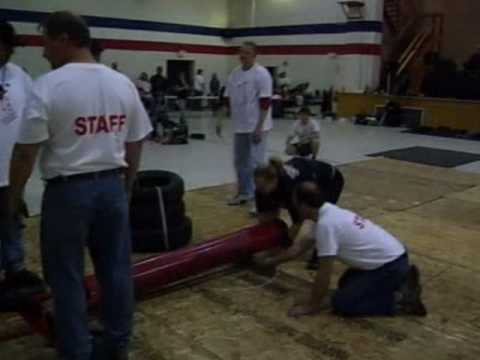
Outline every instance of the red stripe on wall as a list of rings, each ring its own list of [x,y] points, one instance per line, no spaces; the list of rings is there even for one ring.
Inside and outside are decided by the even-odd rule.
[[[204,45],[180,43],[157,42],[149,41],[126,40],[110,39],[99,39],[102,45],[106,49],[124,50],[135,51],[147,51],[170,52],[177,53],[181,51],[197,54],[226,55],[233,55],[237,53],[239,47],[233,47],[210,45]],[[334,53],[340,55],[369,55],[380,56],[382,52],[382,47],[378,44],[342,44],[340,45],[277,45],[259,46],[259,53],[263,55],[324,55]],[[38,35],[22,35],[21,40],[27,46],[37,47],[42,46],[42,38]]]

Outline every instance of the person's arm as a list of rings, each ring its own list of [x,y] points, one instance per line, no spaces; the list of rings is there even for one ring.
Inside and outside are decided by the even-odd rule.
[[[141,159],[142,149],[143,145],[143,141],[137,141],[124,144],[126,153],[125,158],[127,165],[125,172],[125,184],[127,193],[129,198],[131,197],[133,187],[139,167]]]
[[[253,141],[256,143],[260,143],[262,140],[263,131],[265,122],[269,113],[271,105],[271,101],[273,94],[273,83],[272,79],[268,71],[261,74],[257,80],[257,84],[259,96],[260,116],[255,129]]]
[[[137,173],[140,166],[143,142],[153,129],[149,118],[139,96],[138,92],[134,92],[132,95],[133,99],[128,116],[129,122],[129,126],[125,142],[125,162],[127,163],[127,167],[125,171],[125,179],[126,191],[129,197],[130,197]]]
[[[305,301],[294,306],[288,312],[289,316],[296,317],[315,314],[325,309],[328,305],[324,304],[327,297],[329,290],[331,278],[333,271],[333,267],[335,259],[334,257],[324,257],[319,259],[317,274],[309,296]]]
[[[26,184],[32,173],[36,160],[40,146],[40,144],[15,144],[11,161],[10,176],[10,189],[9,187],[11,209],[12,213],[16,214],[21,211],[23,195]]]
[[[277,209],[272,211],[264,212],[258,214],[258,220],[260,224],[264,224],[273,222],[279,219],[280,215],[280,210]]]
[[[259,265],[267,267],[270,266],[277,266],[277,265],[294,259],[298,257],[304,253],[312,247],[314,243],[314,238],[312,234],[312,228],[314,225],[314,223],[310,221],[304,221],[294,240],[292,245],[289,248],[285,249],[274,255],[265,259],[262,259]]]
[[[9,186],[11,211],[16,215],[22,207],[24,190],[27,182],[33,171],[37,156],[42,143],[49,139],[49,134],[47,120],[48,119],[46,102],[41,94],[46,93],[42,79],[38,80],[34,86],[29,77],[26,79],[27,99],[26,107],[17,138],[17,142],[14,147],[10,164],[10,177]]]
[[[313,125],[312,127],[312,131],[310,135],[310,140],[320,140],[320,126],[318,122],[315,120],[313,119],[311,120]]]

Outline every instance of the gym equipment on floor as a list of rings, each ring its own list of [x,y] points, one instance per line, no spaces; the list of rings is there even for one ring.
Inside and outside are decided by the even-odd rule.
[[[133,276],[135,288],[135,295],[137,299],[142,299],[148,295],[178,284],[194,277],[230,264],[247,263],[254,254],[276,248],[289,246],[288,228],[284,222],[278,221],[267,224],[263,224],[241,230],[223,237],[179,250],[158,255],[139,262],[133,265]],[[45,337],[52,342],[54,337],[52,316],[46,306],[50,298],[49,293],[30,299],[28,307],[19,313],[29,325],[32,332]],[[89,310],[96,314],[101,300],[100,290],[94,275],[85,278],[85,285]],[[7,338],[0,339],[0,342],[26,335],[26,333],[11,335]]]
[[[185,186],[181,177],[174,173],[167,171],[156,170],[139,172],[135,185],[130,206],[130,218],[132,237],[132,248],[134,253],[156,252],[171,251],[187,245],[192,239],[192,222],[186,215],[185,204],[183,200],[185,190]]]

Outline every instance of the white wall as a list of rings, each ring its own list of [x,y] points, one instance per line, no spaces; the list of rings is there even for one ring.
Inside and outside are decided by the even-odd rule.
[[[259,61],[268,66],[276,66],[281,67],[286,60],[289,64],[287,71],[290,78],[296,83],[309,81],[314,88],[323,89],[333,86],[339,90],[356,91],[362,91],[367,87],[377,87],[380,75],[381,61],[379,56],[361,55],[344,55],[326,54],[324,55],[276,55],[260,56]],[[345,23],[347,18],[336,0],[232,0],[229,7],[230,19],[230,27],[239,28],[255,26],[260,27],[295,25]],[[237,46],[246,41],[255,41],[259,46],[266,45],[331,45],[360,44],[382,44],[382,35],[378,33],[366,32],[354,33],[320,34],[245,37],[233,39],[231,43]],[[383,0],[366,0],[365,15],[365,20],[374,21],[383,21]],[[232,59],[232,66],[237,61]]]
[[[0,7],[10,9],[49,12],[64,9],[68,9],[83,15],[129,19],[215,27],[222,29],[226,27],[228,22],[227,0],[214,0],[202,1],[201,6],[199,0],[103,0],[99,1],[91,0],[74,1],[70,0],[51,0],[47,1],[27,0],[2,0]],[[132,30],[91,27],[92,36],[96,38],[117,39],[204,45],[226,46],[224,39],[220,37],[201,35]],[[108,49],[103,53],[102,62],[109,65],[114,61],[118,62],[122,71],[132,78],[136,78],[140,72],[145,71],[152,74],[158,65],[166,67],[166,60],[171,59],[178,59],[178,53],[172,52],[118,50]],[[195,61],[196,68],[203,68],[208,79],[213,71],[218,73],[224,81],[229,71],[227,57],[223,55],[195,54],[187,54],[182,59]],[[35,76],[39,75],[49,70],[49,65],[42,57],[42,52],[41,48],[27,47],[18,49],[13,60],[26,68]],[[37,24],[25,23],[13,23],[20,34],[38,35]]]
[[[280,26],[347,22],[337,0],[120,0],[85,0],[81,1],[65,0],[40,1],[36,0],[2,0],[0,7],[5,8],[48,12],[61,9],[70,9],[80,14],[191,25],[198,25],[220,28]],[[322,89],[332,87],[353,91],[363,90],[367,86],[375,86],[379,76],[380,62],[377,56],[345,55],[326,54],[324,55],[276,55],[260,56],[259,61],[270,66],[280,66],[287,60],[289,64],[288,69],[289,75],[295,83],[310,81],[314,88]],[[219,36],[213,36],[92,27],[92,35],[97,38],[116,39],[221,46],[237,46],[246,40],[253,40],[260,45],[275,46],[305,45],[309,46],[334,45],[342,45],[354,43],[367,44],[381,44],[381,35],[377,33],[304,34],[226,39]],[[118,62],[122,71],[133,78],[143,71],[151,74],[157,65],[164,65],[168,59],[177,59],[179,54],[172,52],[117,50],[108,49],[104,53],[102,62],[109,64],[114,61]],[[208,79],[213,72],[217,72],[222,80],[226,79],[230,70],[238,64],[235,56],[187,53],[184,58],[195,60],[197,68],[204,68]],[[14,60],[25,67],[35,76],[48,70],[48,64],[41,57],[41,49],[28,47],[18,50]],[[381,21],[383,17],[382,0],[366,0],[366,20],[376,20]],[[21,34],[37,34],[36,24],[24,23],[13,23]]]
[[[26,10],[31,10],[51,12],[61,10],[70,10],[85,15],[113,17],[164,22],[225,28],[228,23],[228,0],[75,0],[2,0],[0,4],[0,8],[8,8]]]

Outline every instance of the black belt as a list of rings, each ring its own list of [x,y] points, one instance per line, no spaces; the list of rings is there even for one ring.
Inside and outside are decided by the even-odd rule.
[[[75,181],[82,180],[94,180],[111,176],[113,175],[122,174],[124,170],[121,168],[114,169],[106,170],[95,172],[85,173],[66,176],[58,176],[51,179],[46,180],[47,184],[56,184]]]

